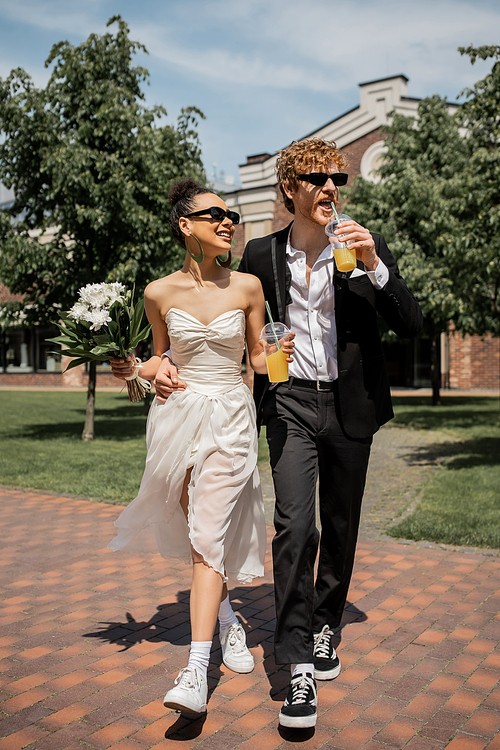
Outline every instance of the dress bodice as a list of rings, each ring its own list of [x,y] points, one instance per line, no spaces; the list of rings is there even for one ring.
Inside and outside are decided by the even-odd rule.
[[[178,366],[180,379],[185,381],[192,390],[208,395],[216,395],[227,392],[242,384],[241,371],[241,362],[245,344],[245,315],[243,310],[239,309],[227,311],[213,319],[210,324],[204,325],[192,315],[180,309],[173,307],[167,312],[165,319],[168,327],[173,362]]]

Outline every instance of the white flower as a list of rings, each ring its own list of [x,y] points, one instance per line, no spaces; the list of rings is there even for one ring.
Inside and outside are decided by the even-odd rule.
[[[114,283],[107,284],[108,290],[107,294],[108,298],[108,305],[111,306],[114,302],[119,301],[123,301],[124,299],[125,286],[123,284],[116,282],[112,282]]]
[[[84,320],[88,320],[88,315],[90,311],[87,305],[82,302],[78,301],[73,306],[69,311],[69,316],[78,322]]]
[[[94,310],[89,313],[87,320],[92,323],[90,330],[97,330],[101,328],[104,324],[109,322],[112,320],[109,315],[107,310]]]
[[[109,308],[114,302],[124,299],[123,294],[125,286],[117,282],[112,283],[90,284],[84,287],[79,290],[79,302],[86,304],[88,308],[95,309]]]

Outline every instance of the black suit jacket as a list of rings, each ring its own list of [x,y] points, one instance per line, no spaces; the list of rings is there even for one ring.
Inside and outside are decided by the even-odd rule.
[[[352,278],[350,273],[341,273],[335,268],[334,283],[338,365],[338,388],[341,423],[350,438],[365,438],[372,435],[393,416],[389,384],[383,351],[377,323],[377,311],[392,331],[403,337],[413,337],[421,330],[423,321],[420,306],[408,289],[398,270],[397,264],[381,234],[372,234],[378,255],[389,269],[389,279],[384,289],[377,291],[366,274]],[[285,322],[285,307],[292,302],[290,294],[291,274],[286,257],[286,245],[290,227],[286,227],[282,231],[248,242],[238,270],[253,274],[259,278],[275,321]],[[269,386],[268,376],[255,374],[254,391],[259,425],[262,420],[262,403]],[[364,271],[364,265],[358,261],[358,267]]]

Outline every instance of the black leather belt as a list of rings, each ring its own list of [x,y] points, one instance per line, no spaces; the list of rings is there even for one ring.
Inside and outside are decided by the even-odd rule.
[[[300,387],[307,388],[315,390],[322,392],[323,391],[333,391],[335,381],[328,381],[312,380],[302,379],[291,376],[288,382],[289,387]]]

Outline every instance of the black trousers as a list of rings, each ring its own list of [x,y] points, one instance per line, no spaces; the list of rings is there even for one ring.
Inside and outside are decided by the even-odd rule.
[[[333,629],[340,624],[352,573],[362,500],[372,438],[351,440],[344,433],[338,418],[336,390],[323,392],[283,383],[265,394],[264,413],[276,499],[274,522],[276,532],[273,542],[273,561],[276,607],[275,659],[278,664],[313,662],[313,633],[320,631],[326,623]],[[321,536],[316,526],[315,500],[318,475]],[[316,582],[313,574],[319,543],[319,556]]]

